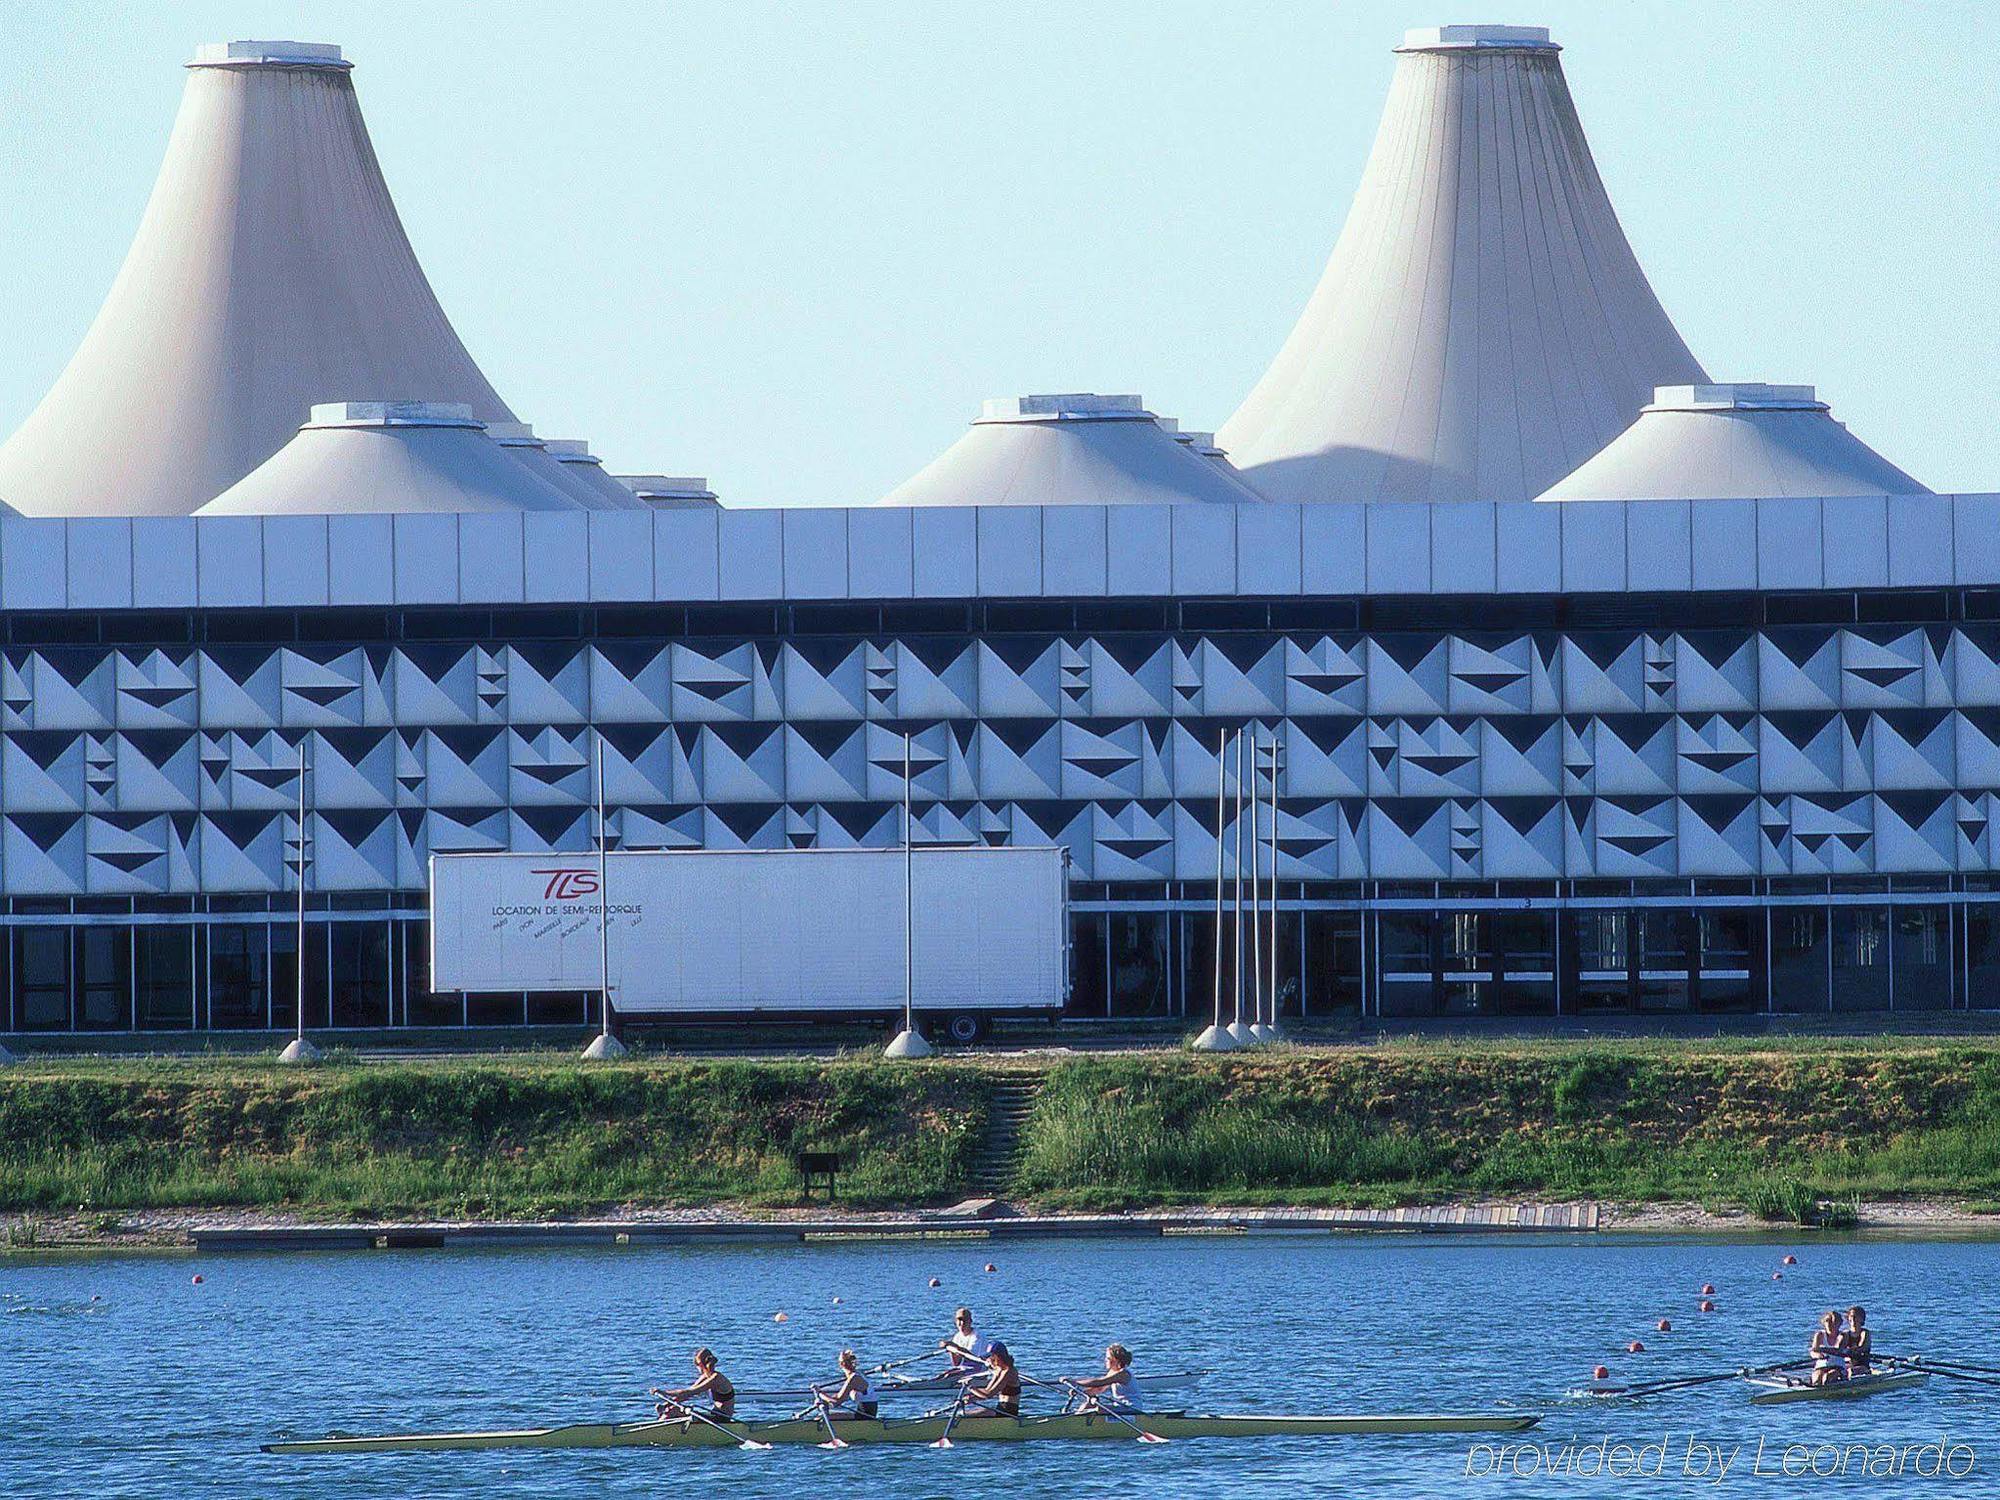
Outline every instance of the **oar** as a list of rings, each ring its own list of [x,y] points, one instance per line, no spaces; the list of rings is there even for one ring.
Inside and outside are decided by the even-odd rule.
[[[934,1358],[943,1351],[934,1348],[915,1355],[886,1362],[870,1367],[862,1373],[870,1375],[884,1373],[909,1365],[923,1362]]]
[[[935,1449],[950,1449],[953,1445],[950,1438],[957,1421],[962,1413],[970,1392],[970,1382],[961,1387],[958,1398],[953,1404],[944,1429],[939,1438],[927,1445]]]
[[[1920,1357],[1903,1357],[1879,1356],[1875,1363],[1901,1367],[1963,1381],[2000,1387],[2000,1379],[1986,1373],[1967,1373],[1968,1370],[1984,1372],[1988,1367],[1976,1366],[1956,1366],[1955,1362],[1939,1362]]]
[[[825,1393],[819,1387],[813,1387],[815,1399],[813,1409],[816,1410],[828,1434],[829,1441],[819,1445],[822,1449],[839,1450],[847,1448],[849,1444],[838,1436],[833,1425]]]
[[[736,1433],[723,1423],[686,1404],[679,1398],[668,1396],[656,1388],[651,1394],[677,1407],[681,1414],[716,1430],[745,1450],[754,1451],[769,1451],[772,1445]]]
[[[1896,1356],[1878,1356],[1879,1361],[1917,1365],[1937,1369],[1949,1368],[1991,1375],[2000,1376],[2000,1367],[1992,1367],[1963,1361],[1923,1356],[1902,1357]]]
[[[1146,1429],[1130,1416],[1113,1408],[1097,1404],[1094,1411],[1124,1423],[1136,1432],[1140,1442],[1148,1444],[1165,1444],[1170,1439]],[[1067,1379],[1060,1379],[1056,1382],[1043,1381],[1019,1371],[1017,1366],[1017,1372],[1025,1382],[1039,1387],[1050,1388],[1060,1387],[1068,1391],[1072,1401],[1080,1401],[1084,1410],[1092,1409],[1091,1395],[1078,1384]]]
[[[1691,1388],[1713,1383],[1776,1373],[1809,1365],[1812,1361],[1808,1358],[1791,1360],[1762,1367],[1746,1367],[1719,1373],[1660,1381],[1608,1390],[1593,1391],[1588,1394],[1603,1397],[1633,1397]]]

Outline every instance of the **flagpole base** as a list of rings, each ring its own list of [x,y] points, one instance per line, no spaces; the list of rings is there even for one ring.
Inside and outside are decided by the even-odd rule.
[[[1258,1045],[1259,1041],[1249,1024],[1239,1020],[1230,1024],[1228,1031],[1238,1049],[1252,1048]]]
[[[310,1064],[320,1060],[321,1052],[314,1044],[302,1037],[298,1037],[284,1047],[277,1058],[280,1062],[290,1064]]]
[[[19,1063],[19,1058],[3,1046],[0,1046],[0,1066],[5,1066]]]
[[[884,1050],[883,1057],[888,1058],[925,1058],[933,1056],[935,1049],[915,1028],[905,1028],[897,1033]]]
[[[1284,1041],[1284,1035],[1277,1025],[1259,1022],[1251,1025],[1250,1029],[1258,1045],[1266,1045]]]
[[[1194,1050],[1205,1051],[1228,1051],[1238,1049],[1238,1044],[1228,1028],[1211,1025],[1198,1034],[1190,1044]]]
[[[614,1036],[600,1032],[590,1043],[582,1053],[583,1060],[602,1061],[618,1060],[629,1055],[629,1049]]]

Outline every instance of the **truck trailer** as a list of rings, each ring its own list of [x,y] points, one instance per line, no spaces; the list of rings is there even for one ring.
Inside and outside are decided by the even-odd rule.
[[[1068,859],[1063,848],[954,846],[880,849],[614,852],[606,856],[499,853],[437,854],[431,860],[432,987],[476,993],[607,991],[613,1018],[698,1017],[901,1020],[908,974],[912,1008],[924,1027],[947,1041],[970,1042],[985,1034],[994,1015],[1059,1015],[1068,994]]]

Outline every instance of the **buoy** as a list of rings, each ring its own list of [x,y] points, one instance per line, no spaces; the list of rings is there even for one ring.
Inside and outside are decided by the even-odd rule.
[[[997,1264],[988,1261],[983,1268],[986,1273],[992,1273],[997,1272]]]
[[[1797,1265],[1797,1259],[1795,1255],[1787,1254],[1782,1259],[1781,1264],[1788,1266]]]
[[[200,1274],[194,1274],[191,1279],[192,1285],[199,1285],[203,1284],[205,1278]]]
[[[937,1288],[941,1286],[941,1280],[937,1277],[933,1277],[929,1279],[928,1285],[932,1288]]]
[[[1783,1272],[1774,1272],[1771,1279],[1774,1281],[1781,1281],[1783,1278]]]
[[[843,1300],[840,1296],[835,1296],[831,1299],[832,1305],[837,1306],[842,1305]]]
[[[1608,1378],[1610,1373],[1607,1367],[1602,1365],[1597,1365],[1593,1371],[1593,1378],[1600,1381]]]
[[[1703,1300],[1699,1305],[1699,1311],[1703,1313],[1712,1313],[1715,1309],[1714,1302],[1707,1300]]]
[[[1663,1318],[1657,1321],[1656,1328],[1658,1332],[1671,1332],[1671,1322],[1667,1319]]]
[[[781,1311],[773,1314],[773,1322],[782,1323],[788,1321],[788,1316],[786,1312]]]
[[[1716,1291],[1715,1285],[1708,1283],[1704,1283],[1700,1290],[1703,1296],[1713,1296]]]
[[[1627,1348],[1627,1352],[1635,1354],[1645,1352],[1645,1346],[1639,1340],[1633,1340],[1628,1343]]]

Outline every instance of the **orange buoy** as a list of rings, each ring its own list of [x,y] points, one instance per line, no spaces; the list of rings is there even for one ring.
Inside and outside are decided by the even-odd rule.
[[[932,1288],[937,1288],[941,1286],[941,1280],[937,1277],[933,1277],[929,1279],[928,1285]]]
[[[1711,1313],[1715,1311],[1715,1307],[1713,1302],[1705,1299],[1699,1303],[1699,1311],[1706,1313]]]
[[[1639,1340],[1633,1340],[1628,1343],[1627,1348],[1627,1352],[1635,1354],[1645,1352],[1645,1346]]]
[[[1667,1319],[1663,1318],[1657,1321],[1656,1328],[1658,1332],[1670,1332],[1672,1327],[1671,1322]]]
[[[1702,1296],[1713,1296],[1717,1290],[1712,1283],[1704,1283],[1700,1289]]]
[[[1781,1264],[1788,1266],[1797,1265],[1797,1259],[1794,1254],[1786,1254],[1782,1259]]]
[[[788,1314],[782,1311],[773,1314],[773,1322],[782,1323],[788,1321]]]
[[[1593,1378],[1597,1380],[1603,1380],[1608,1378],[1610,1373],[1607,1367],[1602,1365],[1597,1365],[1593,1371]]]

